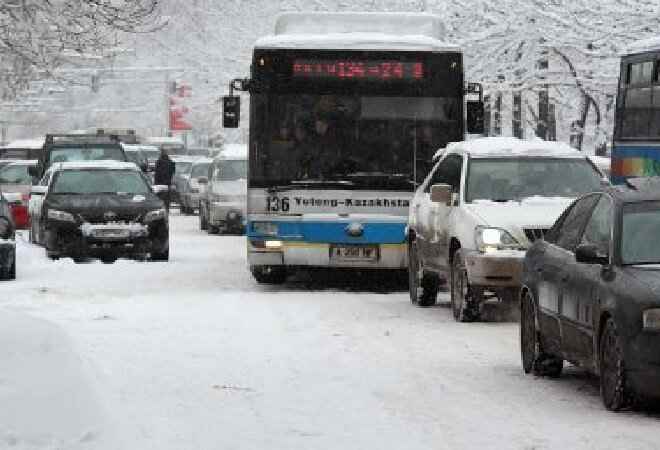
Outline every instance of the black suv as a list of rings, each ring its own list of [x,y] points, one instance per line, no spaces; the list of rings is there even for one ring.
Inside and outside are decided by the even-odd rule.
[[[46,171],[52,164],[60,162],[93,161],[105,160],[124,161],[128,161],[125,151],[121,145],[119,137],[115,135],[99,134],[47,134],[45,140],[43,150],[39,159],[38,165],[30,171],[30,175],[40,179]]]
[[[15,235],[15,229],[9,205],[0,191],[0,280],[10,280],[15,279],[16,273],[16,258]]]
[[[147,179],[134,164],[105,161],[95,162],[64,163],[56,167],[43,203],[42,218],[47,256],[53,259],[70,256],[76,261],[94,257],[110,263],[121,257],[148,258],[154,261],[165,261],[169,259],[169,238],[168,217],[163,203],[153,191]]]

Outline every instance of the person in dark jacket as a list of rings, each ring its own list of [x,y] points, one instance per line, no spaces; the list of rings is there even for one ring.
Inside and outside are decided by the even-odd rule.
[[[166,150],[162,148],[160,156],[155,165],[154,181],[155,185],[164,185],[168,186],[168,190],[158,195],[164,201],[166,209],[169,213],[170,201],[170,192],[172,180],[175,172],[175,164],[169,157]]]

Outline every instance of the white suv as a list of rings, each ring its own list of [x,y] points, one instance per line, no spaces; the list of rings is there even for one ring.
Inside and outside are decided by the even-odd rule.
[[[492,299],[513,306],[517,305],[522,260],[528,246],[536,239],[541,238],[572,200],[581,194],[598,189],[605,180],[588,158],[565,144],[509,138],[484,138],[450,144],[427,178],[417,191],[411,205],[408,227],[410,291],[411,301],[421,306],[435,305],[439,287],[448,280],[454,317],[461,322],[479,320],[483,303]]]

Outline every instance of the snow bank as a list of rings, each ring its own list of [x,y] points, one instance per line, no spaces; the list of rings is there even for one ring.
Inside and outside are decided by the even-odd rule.
[[[47,322],[22,314],[0,309],[0,406],[0,448],[30,449],[55,448],[77,449],[108,448],[103,445],[104,416],[84,376],[80,359],[72,350],[72,345],[59,328]]]
[[[274,35],[260,39],[255,46],[259,48],[341,49],[399,50],[460,51],[457,46],[444,42],[445,34],[444,24],[439,17],[427,14],[403,13],[288,13],[279,17],[276,23]]]

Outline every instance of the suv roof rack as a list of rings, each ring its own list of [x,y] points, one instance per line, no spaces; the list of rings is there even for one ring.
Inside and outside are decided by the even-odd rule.
[[[112,135],[98,134],[47,134],[45,140],[45,146],[52,145],[57,142],[68,143],[119,143],[120,141],[118,136],[113,134]]]

